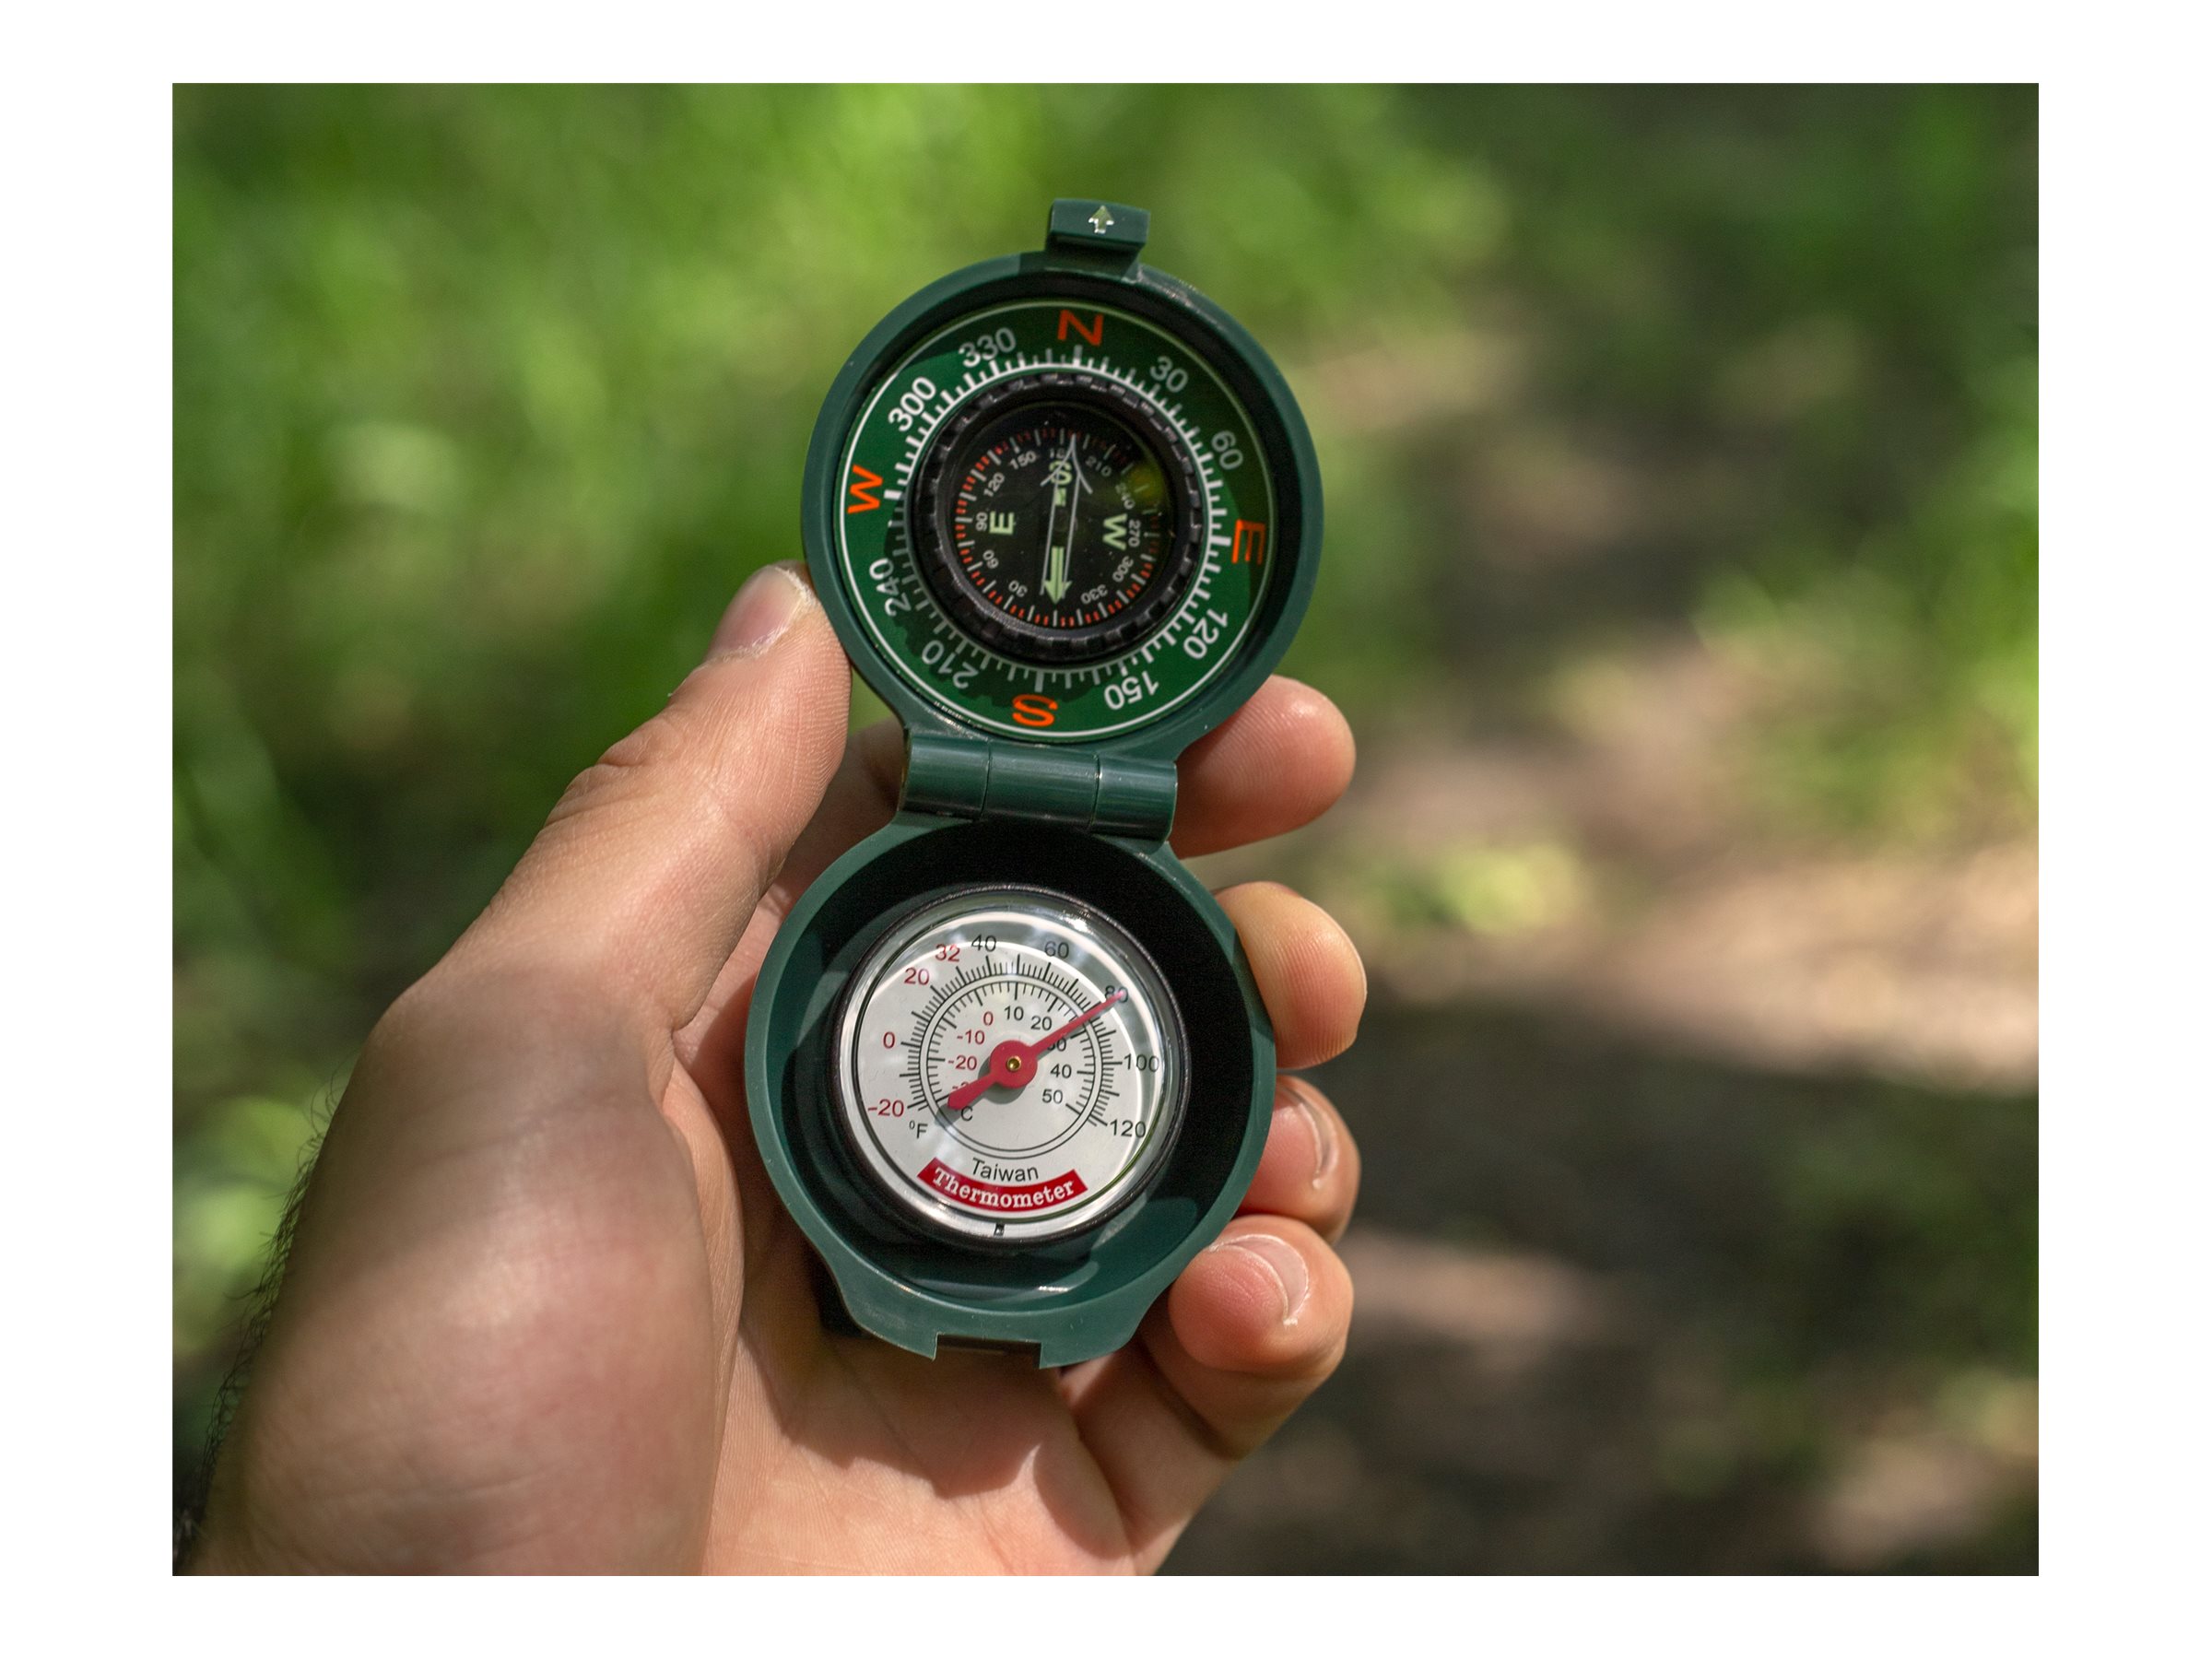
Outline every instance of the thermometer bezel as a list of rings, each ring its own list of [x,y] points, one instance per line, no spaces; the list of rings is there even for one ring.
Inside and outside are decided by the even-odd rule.
[[[847,1308],[863,1329],[926,1356],[947,1336],[1035,1350],[1041,1365],[1070,1364],[1123,1345],[1175,1275],[1232,1217],[1263,1153],[1274,1097],[1273,1035],[1231,924],[1208,890],[1162,848],[1041,824],[982,820],[957,823],[904,813],[826,870],[794,905],[764,960],[748,1020],[746,1086],[756,1146],[783,1205],[823,1258]],[[882,917],[971,889],[1028,885],[1061,891],[1112,916],[1137,940],[1171,985],[1187,1033],[1205,1032],[1206,1053],[1189,1056],[1182,1128],[1140,1195],[1099,1229],[1013,1250],[980,1250],[898,1222],[851,1165],[832,1094],[840,1010],[861,960],[883,932]]]

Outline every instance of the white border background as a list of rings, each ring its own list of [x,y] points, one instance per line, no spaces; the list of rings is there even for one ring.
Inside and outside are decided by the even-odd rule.
[[[10,1194],[0,1246],[13,1277],[6,1381],[15,1429],[3,1521],[10,1628],[24,1649],[416,1651],[662,1646],[715,1653],[896,1642],[903,1656],[1017,1643],[1059,1654],[1336,1650],[1382,1642],[1462,1651],[1864,1653],[2164,1649],[2206,1623],[2191,1592],[2204,1536],[2203,1247],[2207,804],[2203,783],[2206,604],[2204,91],[2179,6],[1897,4],[1520,6],[1144,7],[1139,29],[1016,29],[983,61],[896,7],[488,6],[404,2],[372,6],[27,7],[11,18],[4,135],[8,632],[4,671],[15,737],[7,791]],[[2043,1581],[1165,1582],[1147,1590],[971,1584],[928,1596],[901,1583],[648,1592],[589,1585],[222,1586],[167,1579],[169,1538],[168,1236],[170,601],[170,82],[193,79],[756,78],[1145,77],[1185,68],[1267,78],[2042,81],[2047,446],[2048,827]]]

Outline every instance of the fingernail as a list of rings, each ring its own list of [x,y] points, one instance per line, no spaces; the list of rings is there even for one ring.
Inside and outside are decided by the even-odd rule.
[[[1315,1147],[1316,1160],[1310,1185],[1317,1190],[1335,1167],[1337,1159],[1337,1137],[1328,1114],[1319,1108],[1307,1087],[1297,1078],[1285,1077],[1278,1080],[1278,1110],[1296,1111],[1308,1125]]]
[[[755,654],[775,642],[812,596],[794,564],[783,562],[764,567],[746,582],[719,621],[709,648],[709,659],[734,654]]]
[[[1251,1232],[1226,1239],[1213,1246],[1213,1250],[1234,1249],[1250,1255],[1265,1266],[1281,1293],[1282,1323],[1287,1325],[1295,1324],[1308,1296],[1310,1285],[1306,1265],[1300,1253],[1287,1241],[1265,1232]]]

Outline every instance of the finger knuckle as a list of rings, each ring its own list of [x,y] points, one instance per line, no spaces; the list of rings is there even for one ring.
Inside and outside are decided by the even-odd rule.
[[[548,815],[548,825],[557,825],[604,808],[651,786],[653,781],[671,771],[681,771],[691,765],[692,735],[683,712],[671,706],[624,735],[571,781]]]

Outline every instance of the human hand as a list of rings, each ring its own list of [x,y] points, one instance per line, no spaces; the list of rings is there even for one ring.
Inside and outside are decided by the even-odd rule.
[[[1237,1219],[1180,1277],[1126,1349],[1055,1373],[1012,1355],[948,1351],[936,1360],[823,1329],[808,1246],[776,1198],[753,1146],[742,1088],[744,1024],[757,968],[789,905],[832,859],[891,815],[901,750],[892,724],[846,737],[848,667],[818,602],[790,566],[749,581],[718,627],[712,652],[657,714],[575,782],[486,912],[373,1029],[325,1140],[294,1228],[281,1293],[219,1462],[194,1565],[208,1571],[1074,1571],[1153,1569],[1210,1492],[1336,1365],[1349,1324],[1350,1281],[1329,1244],[1347,1224],[1359,1176],[1357,1150],[1334,1108],[1302,1080],[1281,1078],[1266,1150]],[[1319,693],[1277,677],[1182,760],[1176,849],[1196,854],[1283,832],[1324,811],[1349,781],[1353,744],[1341,716]],[[1270,883],[1219,895],[1243,941],[1288,1067],[1312,1065],[1349,1044],[1364,1003],[1365,976],[1348,938],[1317,907]]]

